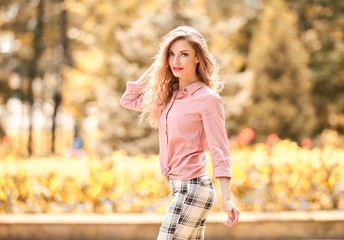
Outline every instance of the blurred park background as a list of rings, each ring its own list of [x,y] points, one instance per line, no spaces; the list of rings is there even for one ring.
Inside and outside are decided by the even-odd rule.
[[[154,212],[163,213],[168,205],[168,189],[160,172],[158,160],[158,133],[146,124],[138,125],[138,113],[123,108],[119,103],[128,81],[135,81],[151,64],[164,35],[176,26],[189,25],[199,30],[207,40],[210,52],[214,55],[220,68],[220,76],[226,83],[221,95],[225,103],[226,125],[231,147],[233,172],[232,189],[236,203],[242,211],[325,210],[344,210],[344,0],[95,0],[1,0],[0,7],[0,198],[0,213],[65,213],[90,212],[103,213]],[[220,192],[214,211],[222,211]],[[213,171],[209,160],[209,175]],[[218,190],[219,183],[213,179]]]

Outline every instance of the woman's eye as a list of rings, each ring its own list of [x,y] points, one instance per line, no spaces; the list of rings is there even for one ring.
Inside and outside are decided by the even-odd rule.
[[[173,56],[173,53],[171,52],[168,53],[169,56]]]
[[[188,54],[186,53],[182,53],[182,56],[188,56]]]

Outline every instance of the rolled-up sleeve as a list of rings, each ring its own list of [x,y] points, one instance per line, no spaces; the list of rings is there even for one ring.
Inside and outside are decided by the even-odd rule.
[[[217,178],[220,177],[232,177],[231,164],[230,154],[229,149],[229,143],[225,128],[224,106],[222,100],[220,96],[216,94],[206,96],[203,100],[203,104],[202,119],[206,136],[211,157],[213,166],[213,177]]]
[[[140,84],[136,82],[132,82],[128,81],[126,90],[122,97],[120,101],[120,104],[125,108],[137,111],[142,111],[142,103],[144,99],[144,90],[146,86]]]

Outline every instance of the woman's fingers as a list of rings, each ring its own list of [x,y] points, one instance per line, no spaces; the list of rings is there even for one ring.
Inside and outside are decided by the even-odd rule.
[[[229,225],[230,226],[232,224],[234,216],[233,215],[232,209],[228,210],[226,212],[228,216],[228,219],[225,223],[224,221],[225,225]]]
[[[237,223],[238,222],[240,213],[238,209],[237,208],[233,208],[232,210],[233,222],[232,221],[233,225]]]
[[[226,211],[226,212],[228,216],[228,220],[224,222],[224,225],[231,226],[235,225],[238,222],[240,213],[238,209],[234,207],[228,211]]]
[[[228,212],[227,210],[228,220],[232,220],[234,216],[233,217],[233,212],[231,208]]]

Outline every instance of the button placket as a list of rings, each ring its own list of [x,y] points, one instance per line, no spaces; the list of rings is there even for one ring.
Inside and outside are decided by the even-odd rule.
[[[167,111],[166,114],[166,130],[165,128],[166,132],[166,144],[167,144],[166,146],[168,147],[168,140],[169,142],[168,135],[168,115],[172,107],[173,106],[177,96],[177,94],[175,94],[175,96],[171,105]]]

